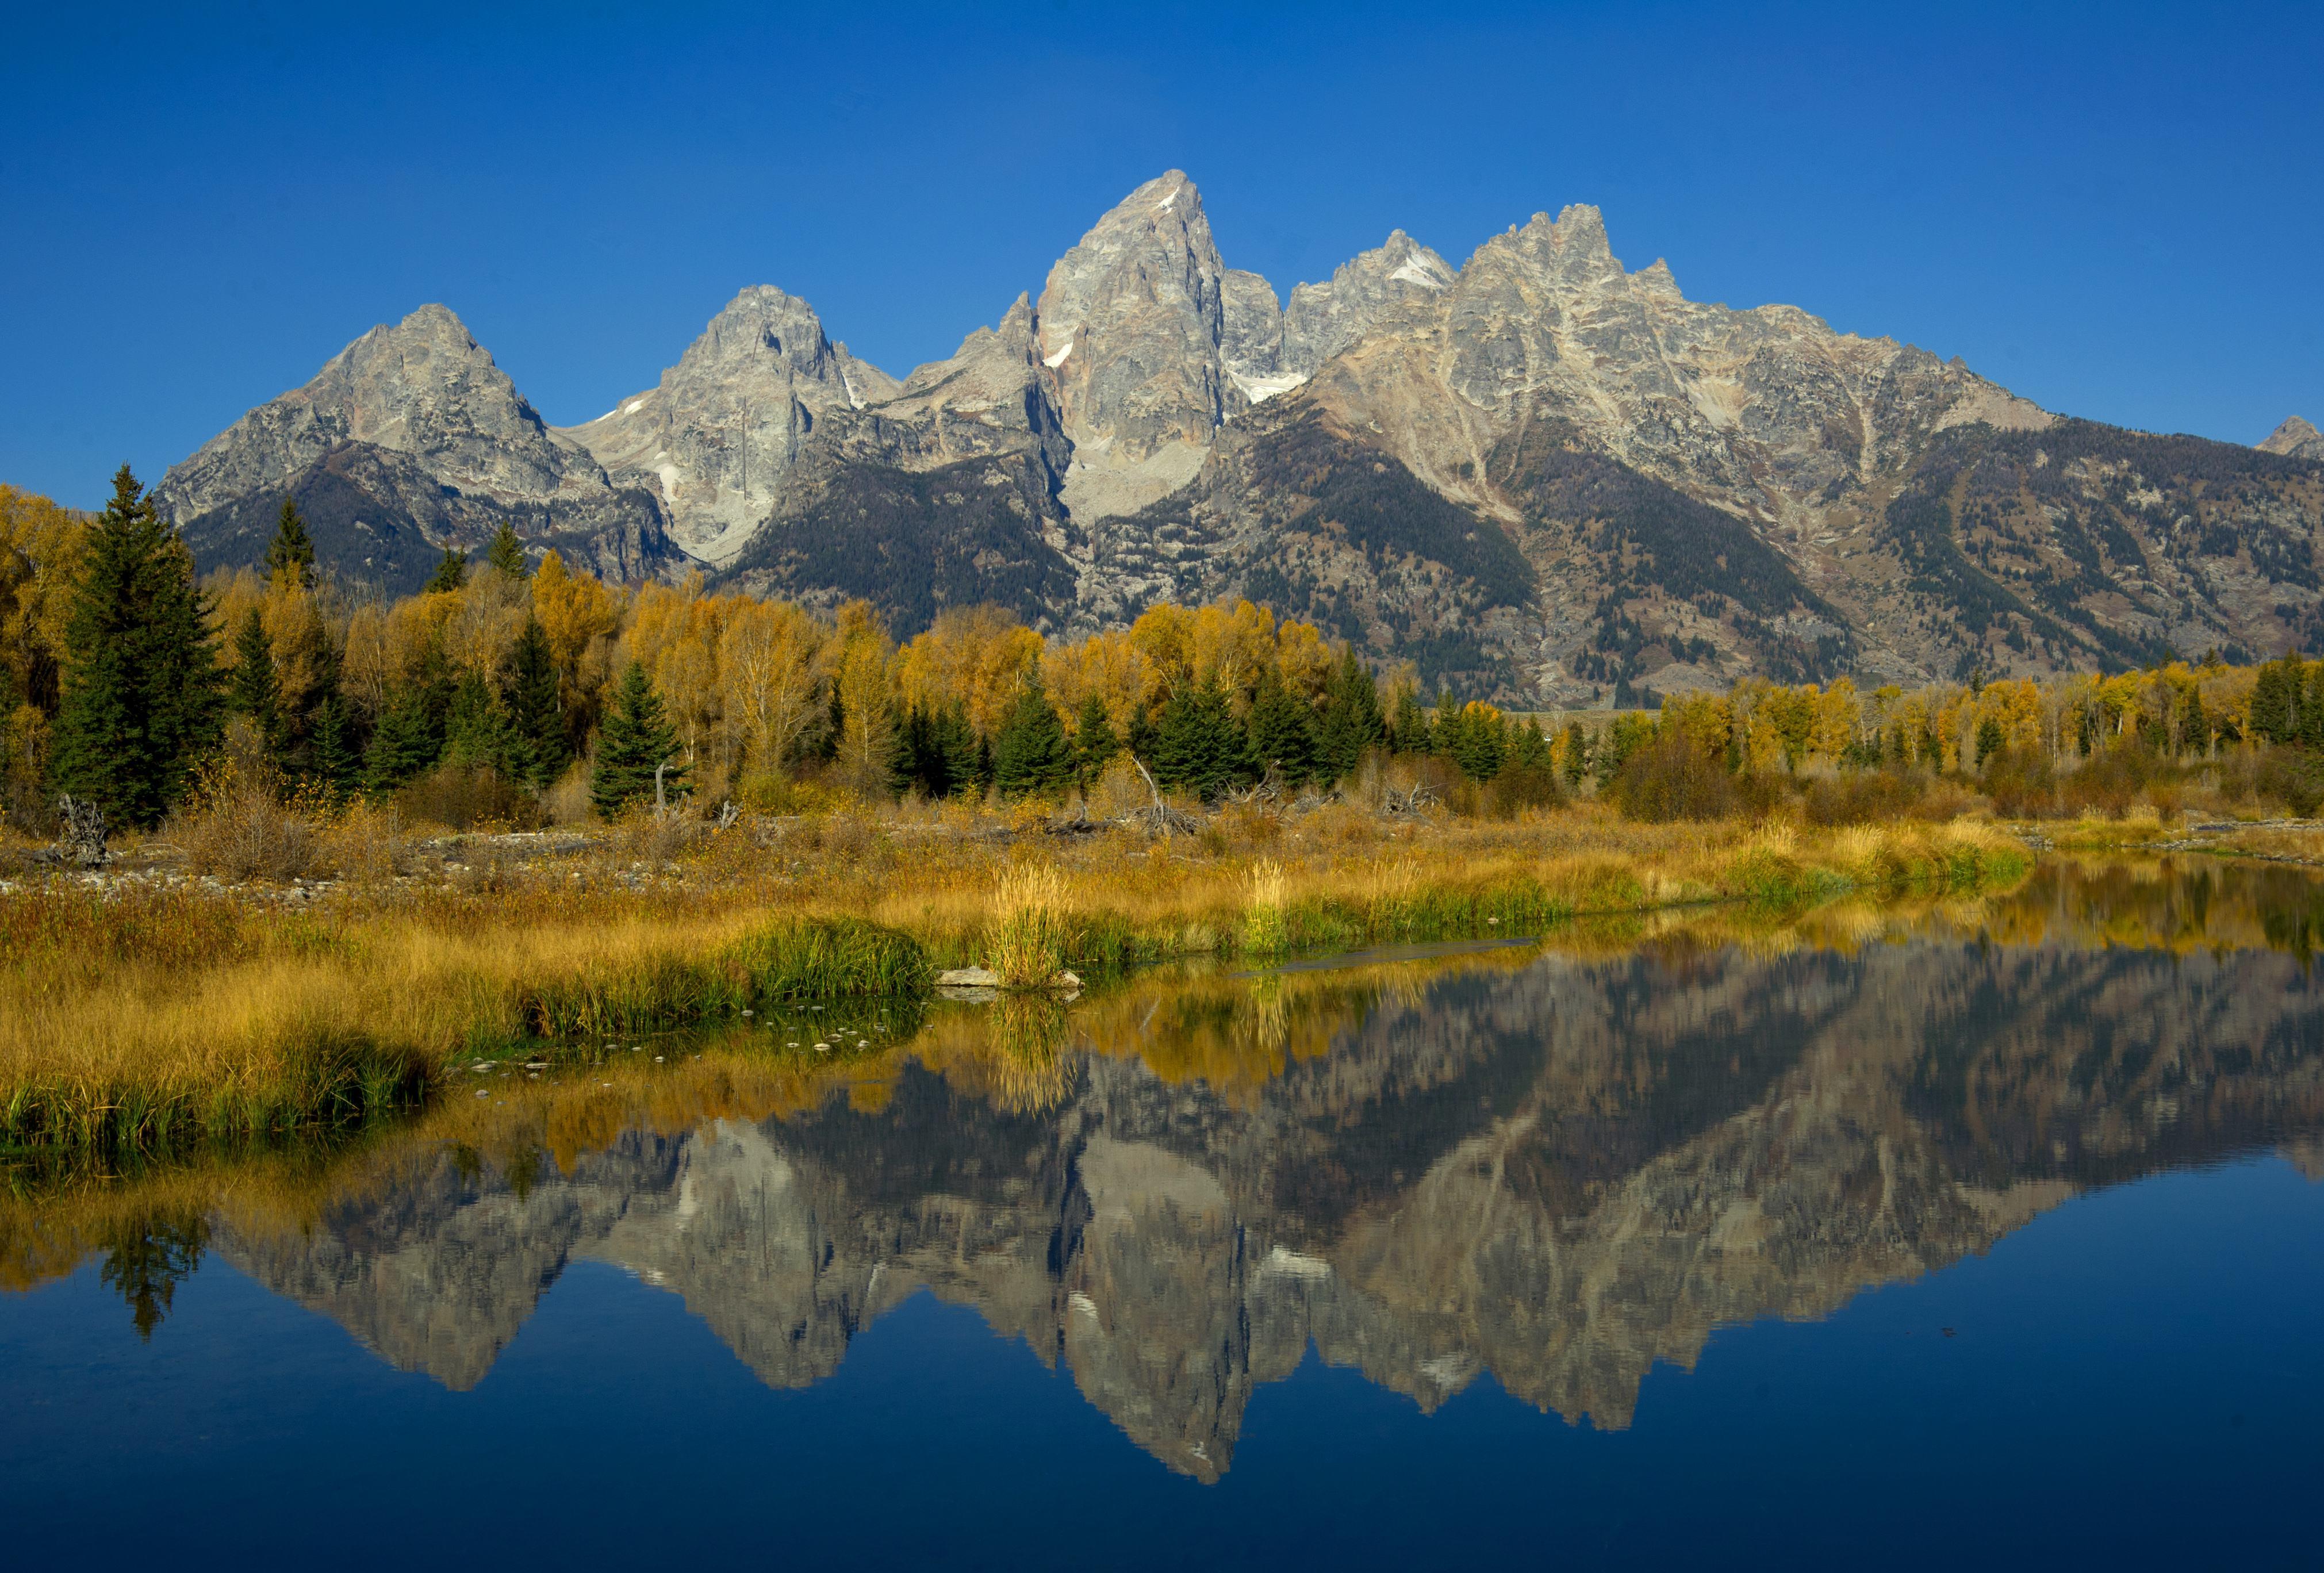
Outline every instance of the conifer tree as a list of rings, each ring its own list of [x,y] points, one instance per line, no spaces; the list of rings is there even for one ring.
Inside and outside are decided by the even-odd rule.
[[[193,769],[218,739],[220,672],[190,555],[124,464],[115,476],[115,494],[87,537],[83,565],[66,624],[64,673],[51,766],[60,789],[97,803],[115,823],[150,827],[184,794]]]
[[[430,695],[422,685],[410,685],[394,692],[380,715],[364,758],[364,777],[366,789],[376,796],[387,794],[434,766],[442,752],[442,734],[431,713]]]
[[[1085,698],[1077,714],[1074,750],[1080,784],[1086,789],[1101,779],[1112,758],[1120,750],[1121,744],[1113,729],[1103,699],[1094,693]]]
[[[508,729],[507,753],[512,775],[537,789],[548,786],[562,772],[569,758],[560,694],[559,676],[545,630],[537,617],[529,617],[513,648],[503,697]]]
[[[312,540],[292,499],[286,494],[279,515],[277,530],[264,557],[264,566],[270,581],[294,575],[301,588],[313,588],[316,559]]]
[[[1024,685],[1001,727],[994,749],[994,775],[999,789],[1008,796],[1061,793],[1072,783],[1075,773],[1073,750],[1063,731],[1062,722],[1037,678]]]
[[[250,608],[235,637],[236,662],[231,673],[227,703],[234,713],[247,717],[270,764],[279,768],[285,767],[288,738],[281,705],[280,683],[272,646],[256,607]]]
[[[1257,695],[1246,723],[1252,758],[1260,772],[1276,771],[1284,786],[1295,789],[1305,785],[1314,772],[1316,749],[1312,707],[1285,687],[1276,668],[1269,665],[1261,670]]]
[[[653,688],[641,663],[632,658],[622,676],[613,705],[601,726],[597,757],[591,782],[591,800],[599,813],[611,818],[637,802],[655,800],[657,768],[667,765],[660,777],[665,793],[681,786],[687,768],[677,763],[678,738],[666,719],[662,700]]]
[[[530,576],[521,543],[511,525],[504,521],[500,526],[487,549],[485,561],[489,566],[512,579],[522,579]]]
[[[1403,754],[1424,754],[1430,751],[1431,741],[1427,716],[1412,691],[1407,688],[1398,692],[1390,732],[1390,745],[1394,752]]]
[[[425,593],[436,593],[460,590],[466,583],[467,564],[466,554],[447,544],[444,555],[423,588]]]
[[[346,703],[337,691],[328,693],[316,708],[309,742],[306,778],[334,802],[352,796],[362,782],[362,766],[355,745],[354,728]]]
[[[1563,777],[1569,788],[1578,788],[1584,777],[1588,761],[1588,741],[1579,721],[1569,721],[1563,731]]]
[[[1124,748],[1136,759],[1150,764],[1153,758],[1156,740],[1154,719],[1142,701],[1133,710],[1125,731]]]
[[[1194,791],[1206,799],[1213,798],[1230,783],[1250,779],[1252,773],[1246,738],[1214,676],[1173,697],[1164,709],[1156,729],[1153,773],[1157,785],[1172,789]]]
[[[918,707],[896,715],[890,730],[883,759],[885,777],[890,791],[899,797],[908,794],[918,786],[927,797],[940,795],[929,790],[922,777],[921,759],[927,731],[924,713]]]
[[[511,774],[508,719],[498,697],[481,673],[472,670],[464,673],[454,686],[445,724],[445,757],[456,765]]]
[[[1343,650],[1342,660],[1327,685],[1324,708],[1317,727],[1316,755],[1317,774],[1331,782],[1351,776],[1366,750],[1379,746],[1388,736],[1376,682],[1351,645]]]

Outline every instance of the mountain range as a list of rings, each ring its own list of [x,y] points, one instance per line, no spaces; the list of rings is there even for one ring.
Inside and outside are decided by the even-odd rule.
[[[1224,265],[1194,183],[1173,170],[1132,190],[990,327],[899,381],[833,341],[810,304],[770,285],[743,290],[654,383],[580,426],[550,427],[448,308],[432,304],[356,338],[307,384],[251,411],[167,474],[156,493],[206,567],[256,562],[287,493],[342,576],[398,593],[417,588],[447,545],[475,548],[504,521],[533,547],[625,582],[686,576],[820,604],[863,596],[907,637],[949,606],[994,601],[1052,634],[1120,624],[1157,601],[1249,596],[1465,695],[1526,705],[1582,705],[1725,685],[1743,675],[1903,682],[2133,665],[2175,654],[2264,658],[2324,629],[2324,436],[2295,418],[2257,447],[2129,431],[2047,411],[1962,366],[1893,339],[1857,337],[1787,305],[1740,310],[1688,300],[1665,262],[1627,270],[1592,207],[1540,215],[1485,242],[1459,267],[1401,232],[1284,299],[1262,276]]]

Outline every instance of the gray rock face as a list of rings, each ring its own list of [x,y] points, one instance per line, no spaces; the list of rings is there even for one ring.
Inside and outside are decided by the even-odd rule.
[[[1458,269],[1402,232],[1285,299],[1260,276],[1223,265],[1194,183],[1174,170],[1132,191],[1053,266],[1042,290],[899,383],[834,343],[807,303],[767,286],[742,290],[652,388],[581,427],[549,428],[450,313],[433,306],[357,340],[308,385],[253,411],[166,476],[161,496],[206,566],[256,560],[284,494],[318,517],[325,557],[393,590],[414,588],[443,544],[478,545],[502,520],[601,573],[632,580],[709,563],[726,583],[816,602],[867,596],[907,635],[944,606],[992,599],[1047,630],[1091,629],[1133,618],[1156,596],[1250,595],[1478,695],[1531,707],[1725,685],[1741,675],[1906,682],[2145,662],[2170,649],[2269,650],[2297,639],[2324,599],[2324,493],[2272,457],[2069,422],[1914,346],[1846,334],[1785,305],[1741,310],[1686,299],[1665,265],[1625,269],[1595,208],[1575,206],[1493,236]],[[1300,422],[1321,435],[1335,481],[1254,453]],[[2259,446],[2267,454],[2324,462],[2324,437],[2295,419]],[[1360,447],[1380,481],[1365,486],[1344,446]],[[1406,506],[1408,479],[1444,505]],[[1978,473],[1974,507],[1952,483]],[[2225,449],[2237,483],[2215,484]]]
[[[2292,457],[2324,461],[2324,437],[2312,423],[2296,416],[2286,419],[2269,437],[2257,445],[2261,451]]]
[[[242,493],[273,486],[345,443],[362,443],[409,455],[444,485],[507,501],[586,496],[608,490],[605,474],[577,446],[560,442],[453,313],[438,304],[418,308],[395,327],[375,327],[337,355],[308,383],[253,410],[169,473],[157,492],[175,517],[202,513]]]
[[[1424,306],[1452,287],[1456,272],[1438,254],[1396,229],[1382,246],[1361,253],[1335,271],[1330,282],[1319,284],[1302,283],[1294,289],[1283,322],[1283,370],[1302,379],[1312,376],[1321,365],[1370,335],[1378,325],[1416,302]]]
[[[1074,464],[1065,486],[1067,507],[1083,520],[1133,511],[1191,480],[1219,426],[1246,402],[1227,376],[1221,354],[1226,335],[1225,274],[1194,185],[1176,170],[1141,186],[1100,220],[1051,270],[1037,310],[1041,359],[1053,374],[1064,429],[1074,446]]]
[[[832,342],[808,303],[770,285],[745,289],[717,315],[655,388],[628,399],[597,419],[557,433],[585,448],[618,480],[656,490],[671,522],[672,538],[696,557],[715,564],[733,557],[784,498],[803,446],[834,412],[884,399],[896,391],[895,381]]]
[[[155,491],[162,512],[182,527],[203,567],[262,555],[283,494],[328,515],[317,539],[334,565],[395,589],[410,589],[443,545],[478,546],[505,521],[532,544],[557,546],[593,570],[629,580],[652,574],[675,557],[651,495],[615,485],[583,447],[553,433],[452,312],[434,304],[358,337],[306,384],[253,410],[168,473]]]

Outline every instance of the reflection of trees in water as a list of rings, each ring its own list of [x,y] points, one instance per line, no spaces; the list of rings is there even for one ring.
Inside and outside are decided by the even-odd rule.
[[[1814,916],[1845,943],[1819,947],[1809,921],[1737,945],[1673,936],[1611,953],[1495,956],[1452,969],[1179,980],[1065,1007],[1045,997],[938,1016],[881,1083],[762,1119],[731,1109],[689,1134],[683,1119],[524,1164],[450,1148],[405,1182],[330,1208],[310,1236],[222,1236],[222,1249],[263,1282],[339,1318],[393,1362],[472,1385],[572,1256],[610,1258],[679,1293],[767,1382],[798,1385],[835,1370],[855,1331],[918,1287],[977,1306],[996,1329],[1069,1366],[1089,1398],[1169,1466],[1209,1479],[1228,1467],[1249,1394],[1292,1369],[1307,1346],[1430,1406],[1486,1371],[1524,1400],[1605,1425],[1625,1424],[1653,1362],[1691,1365],[1714,1326],[1757,1316],[1821,1316],[1861,1288],[1945,1266],[2086,1185],[2282,1141],[2312,1160],[2324,1114],[2316,997],[2296,955],[2191,943],[2205,924],[2261,934],[2264,913],[2232,879],[2190,890],[2101,868],[2048,872],[2007,906],[1954,903],[1901,943],[1892,916]],[[2043,946],[1993,943],[1996,931],[2039,932]]]
[[[197,1270],[210,1232],[207,1219],[197,1215],[182,1217],[154,1216],[116,1228],[104,1241],[105,1259],[100,1271],[100,1281],[121,1295],[130,1307],[133,1322],[142,1340],[150,1340],[153,1329],[171,1311],[176,1285]]]

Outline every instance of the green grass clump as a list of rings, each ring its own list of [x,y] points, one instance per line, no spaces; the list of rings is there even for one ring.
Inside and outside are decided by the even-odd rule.
[[[517,1012],[527,1031],[542,1037],[567,1038],[599,1034],[633,1034],[682,1026],[776,1001],[917,995],[927,989],[934,971],[924,946],[899,932],[862,919],[778,920],[702,958],[666,952],[526,989]]]

